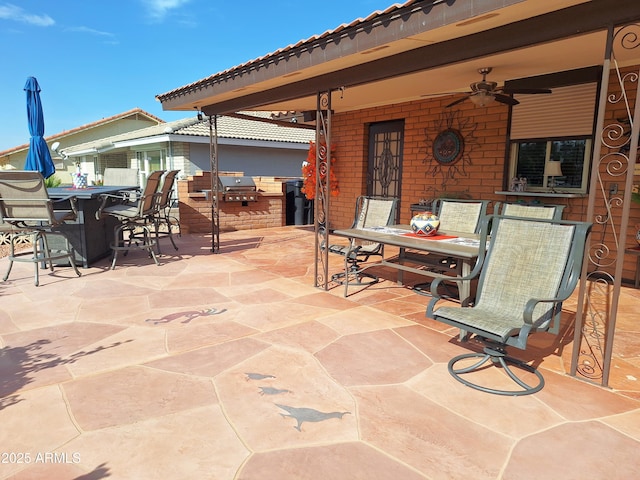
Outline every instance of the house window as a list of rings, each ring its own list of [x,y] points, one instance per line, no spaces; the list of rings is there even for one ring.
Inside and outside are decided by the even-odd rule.
[[[549,95],[520,95],[516,96],[520,103],[513,107],[511,123],[509,178],[527,178],[527,190],[540,192],[557,191],[576,193],[586,193],[587,189],[597,98],[597,82],[579,84],[552,88],[553,93]],[[549,162],[559,161],[562,175],[550,177],[548,168]]]
[[[150,150],[146,151],[140,151],[136,152],[137,167],[143,172],[146,178],[151,172],[157,170],[162,170],[166,168],[166,156],[164,150]]]
[[[534,191],[556,190],[576,192],[586,192],[592,138],[572,138],[567,137],[558,139],[513,141],[511,156],[515,161],[515,168],[512,176],[527,179],[527,189]],[[547,166],[552,161],[560,162],[562,176],[550,176]]]

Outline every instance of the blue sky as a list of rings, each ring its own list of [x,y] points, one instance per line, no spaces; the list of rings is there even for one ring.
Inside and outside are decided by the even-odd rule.
[[[242,1],[216,0],[16,0],[0,1],[0,151],[29,142],[24,84],[29,76],[35,76],[40,84],[45,121],[45,137],[138,107],[167,121],[191,116],[188,112],[164,112],[155,96],[274,51],[390,6],[394,0],[326,0],[314,2],[296,0]]]

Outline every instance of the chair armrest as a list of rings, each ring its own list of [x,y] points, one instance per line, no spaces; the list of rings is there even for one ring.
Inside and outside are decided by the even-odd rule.
[[[54,205],[57,203],[65,202],[68,201],[70,205],[72,211],[75,217],[77,217],[78,213],[77,208],[77,197],[74,195],[70,195],[65,197],[60,198],[52,199],[52,204]]]
[[[426,314],[429,318],[433,318],[433,308],[438,301],[444,298],[438,294],[439,284],[443,281],[469,281],[479,276],[481,272],[486,256],[487,250],[486,246],[489,239],[490,231],[492,224],[490,216],[482,216],[480,224],[480,245],[484,246],[479,249],[478,259],[471,272],[466,276],[453,276],[437,277],[432,281],[430,290],[432,298],[428,304]],[[471,298],[460,299],[463,307],[468,306]]]
[[[562,303],[567,298],[552,298],[548,299],[532,299],[528,300],[525,306],[523,313],[523,319],[525,323],[534,327],[538,327],[542,323],[548,320],[543,317],[534,323],[533,318],[533,314],[534,310],[538,304],[543,303],[551,303],[553,310],[553,316],[562,308]]]
[[[106,207],[109,200],[116,201],[120,201],[121,203],[125,203],[128,201],[128,197],[123,195],[115,194],[109,194],[105,193],[101,194],[97,197],[101,199],[101,203],[98,209],[95,214],[96,221],[101,219],[103,210]]]
[[[430,289],[431,299],[427,307],[426,317],[433,318],[433,309],[437,302],[445,298],[438,293],[440,283],[444,281],[469,281],[479,276],[482,268],[479,261],[469,275],[465,276],[441,276],[435,277],[431,284]],[[462,307],[465,307],[469,305],[471,298],[460,299]]]

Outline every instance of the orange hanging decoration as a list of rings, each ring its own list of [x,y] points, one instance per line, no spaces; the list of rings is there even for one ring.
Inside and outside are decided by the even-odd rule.
[[[315,142],[311,141],[306,162],[303,164],[302,168],[303,186],[301,190],[309,200],[314,199],[316,195],[316,147]],[[331,195],[336,197],[339,193],[338,181],[334,171],[333,164],[336,160],[334,146],[331,149],[331,157],[332,165],[330,171],[330,181]],[[322,180],[325,179],[326,174],[322,174]]]

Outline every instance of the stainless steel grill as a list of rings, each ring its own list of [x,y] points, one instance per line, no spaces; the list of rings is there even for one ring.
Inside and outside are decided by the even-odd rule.
[[[255,183],[251,177],[245,176],[218,176],[219,186],[219,190],[222,194],[223,201],[230,202],[242,202],[257,201],[257,191]]]

